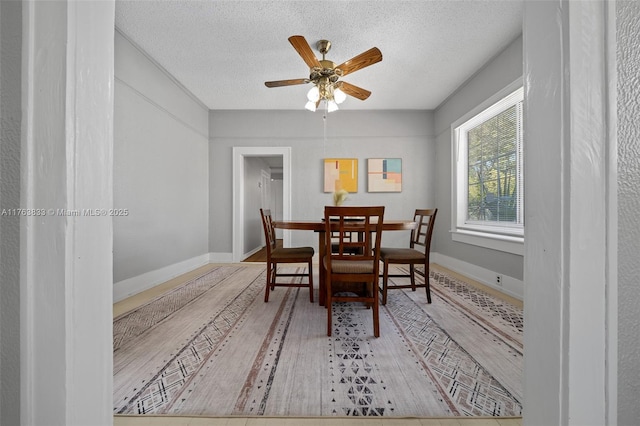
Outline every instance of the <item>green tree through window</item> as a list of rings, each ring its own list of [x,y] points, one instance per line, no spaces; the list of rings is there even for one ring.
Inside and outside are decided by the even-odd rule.
[[[474,221],[518,222],[518,129],[520,128],[517,115],[517,104],[468,131],[467,156],[468,154],[467,220]]]

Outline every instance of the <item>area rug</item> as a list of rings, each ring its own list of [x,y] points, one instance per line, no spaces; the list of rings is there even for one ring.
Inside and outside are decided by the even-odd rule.
[[[358,303],[334,304],[333,337],[326,337],[326,308],[310,303],[306,288],[277,288],[264,304],[265,266],[257,264],[230,264],[220,266],[132,311],[114,319],[114,414],[128,414],[280,416],[522,416],[522,310],[444,273],[431,271],[432,304],[427,304],[424,290],[390,290],[387,305],[380,309],[381,337],[373,337],[371,310]]]

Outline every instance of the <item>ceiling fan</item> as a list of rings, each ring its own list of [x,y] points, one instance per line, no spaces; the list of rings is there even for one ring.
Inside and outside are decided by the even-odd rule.
[[[376,46],[336,66],[332,61],[325,59],[325,54],[331,49],[331,42],[327,40],[318,40],[316,47],[322,55],[322,60],[317,59],[306,39],[300,35],[293,35],[288,40],[309,67],[310,71],[309,78],[294,79],[264,82],[267,87],[277,87],[313,83],[314,85],[310,90],[307,96],[309,102],[305,107],[314,112],[322,100],[327,101],[327,111],[331,112],[338,109],[338,104],[345,100],[346,94],[364,101],[371,95],[369,91],[339,79],[344,76],[374,64],[382,60],[382,54]]]

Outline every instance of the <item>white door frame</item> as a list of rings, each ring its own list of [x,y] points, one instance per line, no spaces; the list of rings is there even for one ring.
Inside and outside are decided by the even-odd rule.
[[[245,190],[244,173],[244,169],[245,157],[282,156],[283,172],[283,220],[290,220],[291,216],[291,147],[233,147],[233,211],[232,223],[233,231],[232,258],[233,262],[241,262],[242,250],[244,238],[244,224],[245,218],[244,199],[243,195]],[[283,232],[283,243],[289,246],[290,232]]]

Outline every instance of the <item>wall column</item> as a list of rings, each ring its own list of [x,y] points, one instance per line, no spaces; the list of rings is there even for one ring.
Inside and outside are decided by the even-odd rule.
[[[524,424],[529,425],[609,425],[608,408],[610,377],[615,374],[608,360],[608,347],[615,343],[615,323],[612,323],[607,298],[616,285],[615,277],[610,274],[611,267],[616,264],[616,248],[610,246],[611,235],[615,234],[615,197],[610,198],[608,193],[616,180],[615,158],[610,157],[612,141],[608,132],[608,112],[611,107],[605,60],[611,41],[607,39],[608,20],[604,2],[557,1],[525,2],[524,30],[525,106],[525,177],[527,184],[525,199],[526,210],[525,265],[525,307]]]
[[[112,425],[112,219],[107,212],[113,206],[113,136],[114,2],[42,1],[23,2],[23,58],[21,172],[21,207],[33,213],[21,216],[20,259],[21,423],[31,425]]]

